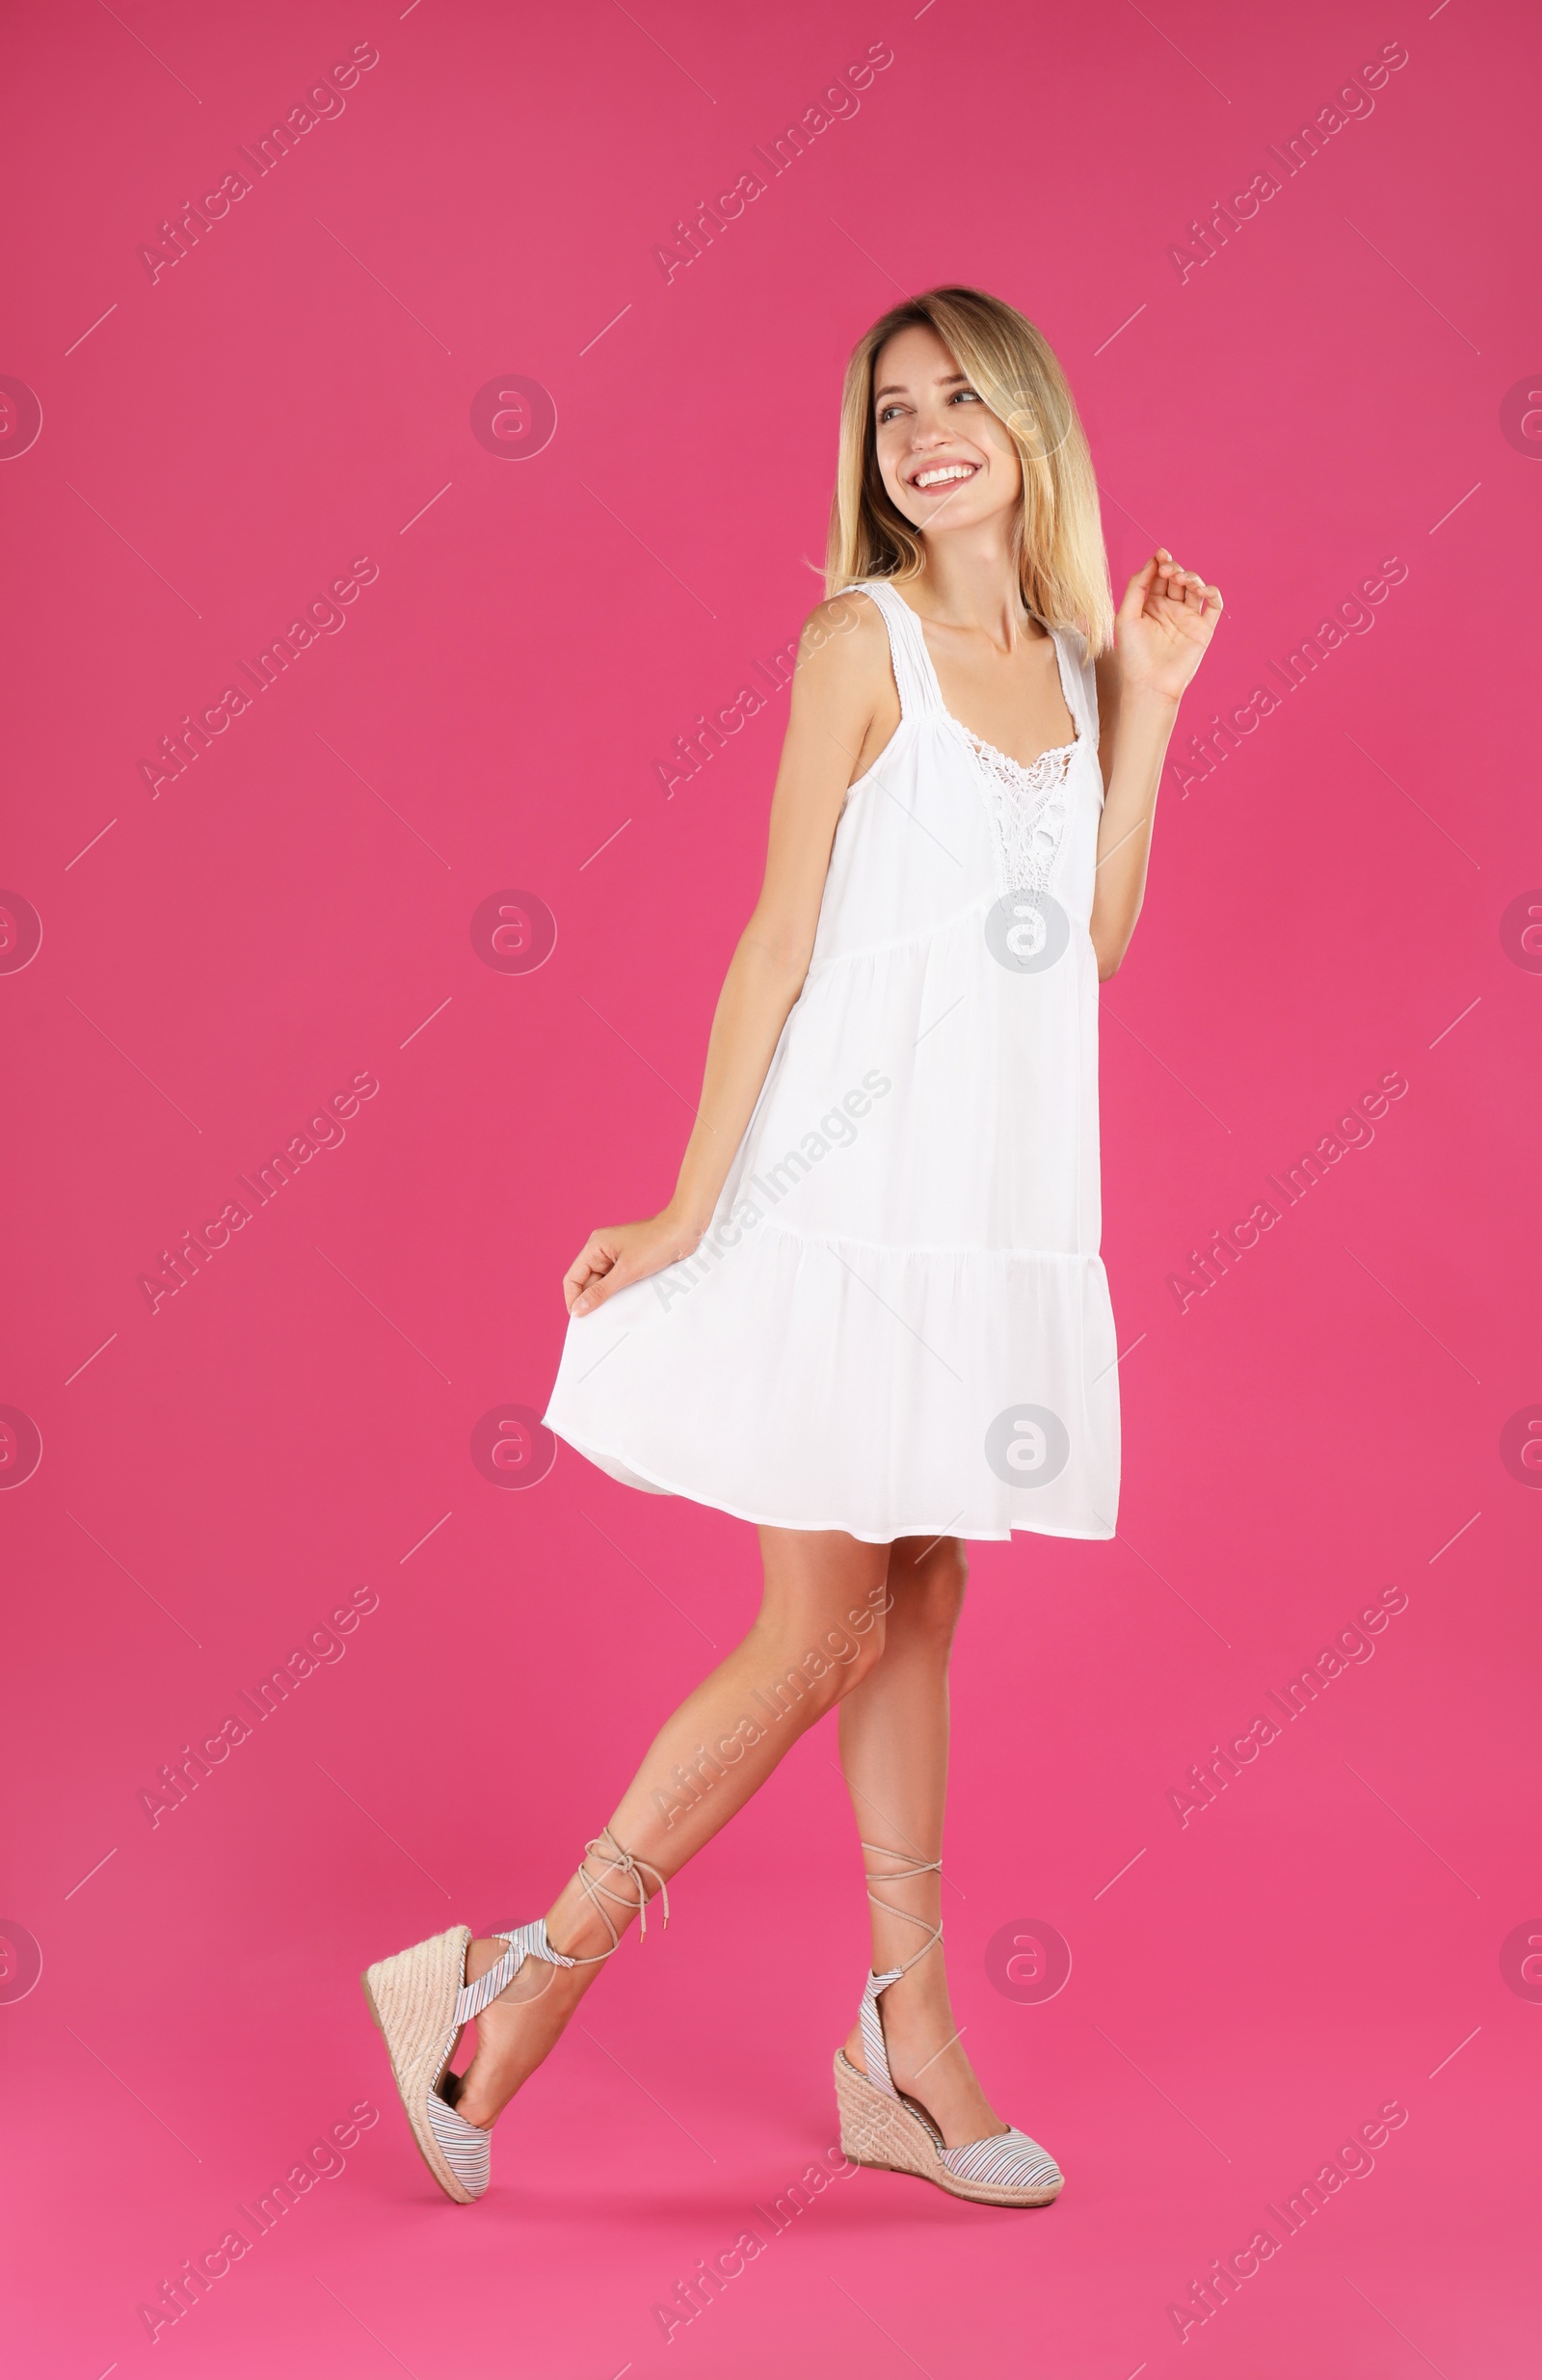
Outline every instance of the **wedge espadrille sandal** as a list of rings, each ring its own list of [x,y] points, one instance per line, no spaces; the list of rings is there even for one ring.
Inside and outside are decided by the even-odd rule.
[[[360,1981],[371,2017],[385,2037],[395,2080],[414,2141],[429,2170],[448,2197],[458,2204],[474,2203],[490,2186],[491,2132],[468,2123],[456,2108],[462,2077],[448,2070],[465,2026],[506,1989],[531,1956],[562,1968],[601,1963],[620,1946],[619,1933],[604,1905],[606,1899],[637,1915],[646,1936],[648,1892],[645,1870],[663,1896],[664,1923],[668,1922],[668,1887],[656,1869],[624,1850],[607,1828],[587,1848],[576,1878],[610,1934],[610,1947],[588,1958],[567,1957],[550,1944],[543,1918],[519,1928],[492,1930],[508,1946],[499,1962],[470,1985],[465,1982],[465,1960],[472,1938],[469,1927],[459,1926],[367,1967]],[[591,1855],[605,1861],[605,1874],[594,1879],[586,1871]],[[631,1880],[636,1894],[616,1890],[611,1880],[619,1876]]]
[[[843,2153],[855,2163],[917,2176],[959,2198],[1001,2206],[1035,2206],[1050,2204],[1064,2186],[1064,2176],[1049,2153],[1015,2126],[974,2142],[949,2147],[939,2126],[919,2100],[896,2088],[890,2070],[879,2003],[882,1994],[942,1940],[943,1929],[939,1923],[920,1949],[898,1967],[867,1977],[859,2019],[866,2073],[861,2072],[840,2048],[835,2056],[835,2076]],[[918,1861],[879,1871],[878,1880],[895,1882],[941,1870],[941,1861]],[[868,1897],[873,1904],[924,1928],[926,1921],[881,1899],[871,1891],[870,1870]],[[892,1861],[906,1857],[864,1843],[862,1850]]]

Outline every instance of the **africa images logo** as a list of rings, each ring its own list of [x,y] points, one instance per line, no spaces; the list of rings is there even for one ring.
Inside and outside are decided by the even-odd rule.
[[[985,1456],[994,1473],[1011,1488],[1036,1488],[1050,1483],[1065,1469],[1071,1451],[1070,1434],[1060,1417],[1048,1408],[1022,1402],[1008,1406],[993,1420],[985,1438]]]
[[[1055,965],[1070,944],[1070,919],[1061,904],[1046,891],[1024,888],[1005,895],[993,905],[986,917],[986,943],[995,961],[1013,974],[1042,973]]]

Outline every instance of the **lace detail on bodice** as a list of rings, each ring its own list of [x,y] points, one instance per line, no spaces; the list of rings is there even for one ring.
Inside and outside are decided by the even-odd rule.
[[[1044,752],[1026,768],[955,721],[959,732],[978,764],[996,828],[1006,891],[1048,890],[1071,806],[1068,775],[1078,745],[1077,741]]]

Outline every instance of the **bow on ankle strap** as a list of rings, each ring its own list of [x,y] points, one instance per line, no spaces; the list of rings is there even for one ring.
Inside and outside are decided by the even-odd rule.
[[[643,1878],[646,1871],[662,1896],[665,1926],[669,1915],[667,1882],[656,1868],[624,1849],[607,1827],[586,1846],[584,1859],[595,1854],[608,1861],[607,1874],[628,1876],[636,1882],[636,1898],[614,1889],[605,1877],[590,1878],[581,1862],[576,1879],[611,1935],[605,1951],[583,1958],[561,1953],[550,1943],[543,1918],[521,1928],[495,1929],[496,1936],[509,1944],[501,1959],[474,1983],[463,1986],[458,1997],[455,2021],[462,2024],[476,2016],[509,1985],[529,1956],[565,1969],[608,1959],[620,1945],[620,1934],[603,1904],[602,1896],[639,1914],[641,1931],[646,1936],[646,1910],[649,1893]]]
[[[899,1882],[933,1873],[942,1876],[942,1859],[929,1860],[912,1859],[908,1854],[863,1842],[860,1846],[864,1852],[890,1861],[904,1862],[876,1872],[866,1868],[867,1897],[871,1905],[928,1932],[928,1940],[909,1959],[884,1975],[878,1988],[885,1989],[917,1964],[942,1940],[944,1930],[941,1921],[933,1929],[925,1919],[876,1895],[870,1888],[873,1881]]]
[[[638,1915],[641,1936],[646,1939],[649,1890],[644,1874],[653,1880],[653,1888],[662,1896],[663,1923],[667,1928],[669,1910],[667,1881],[654,1865],[624,1849],[607,1825],[598,1837],[586,1844],[584,1859],[575,1879],[611,1935],[608,1949],[570,1964],[593,1964],[609,1957],[619,1945],[620,1935],[604,1904],[605,1899]],[[593,1879],[587,1872],[586,1862],[592,1855],[606,1861],[605,1875]],[[610,1880],[620,1875],[635,1883],[635,1895],[615,1889]]]

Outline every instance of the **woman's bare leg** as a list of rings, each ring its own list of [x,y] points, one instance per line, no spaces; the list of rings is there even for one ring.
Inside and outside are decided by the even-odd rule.
[[[968,1564],[959,1539],[899,1539],[890,1551],[888,1629],[882,1658],[840,1705],[839,1750],[862,1841],[892,1853],[892,1859],[864,1854],[873,1892],[918,1923],[871,1908],[873,1972],[896,1968],[913,1957],[941,1919],[941,1879],[935,1874],[885,1877],[884,1872],[942,1857],[949,1734],[947,1667],[952,1636],[963,1603]],[[986,2099],[956,2035],[942,1942],[885,1992],[880,2003],[887,2051],[894,2081],[930,2110],[951,2147],[1004,2129]],[[854,2026],[845,2054],[865,2072],[859,2027]]]
[[[767,1529],[760,1530],[765,1584],[761,1611],[746,1638],[667,1721],[608,1824],[615,1841],[648,1869],[669,1880],[753,1796],[799,1735],[864,1678],[884,1650],[889,1550],[838,1534]],[[510,1986],[477,2019],[477,2047],[456,2104],[468,2122],[486,2128],[548,2052],[600,1968],[597,1964],[562,1968],[529,1958]],[[574,1878],[565,1886],[545,1918],[552,1947],[578,1960],[608,1949],[611,1938],[593,1901]],[[584,1862],[593,1881],[617,1892],[619,1899],[600,1898],[618,1934],[625,1932],[636,1886],[596,1853]],[[465,1966],[469,1982],[496,1964],[506,1946],[499,1938],[474,1940]]]

